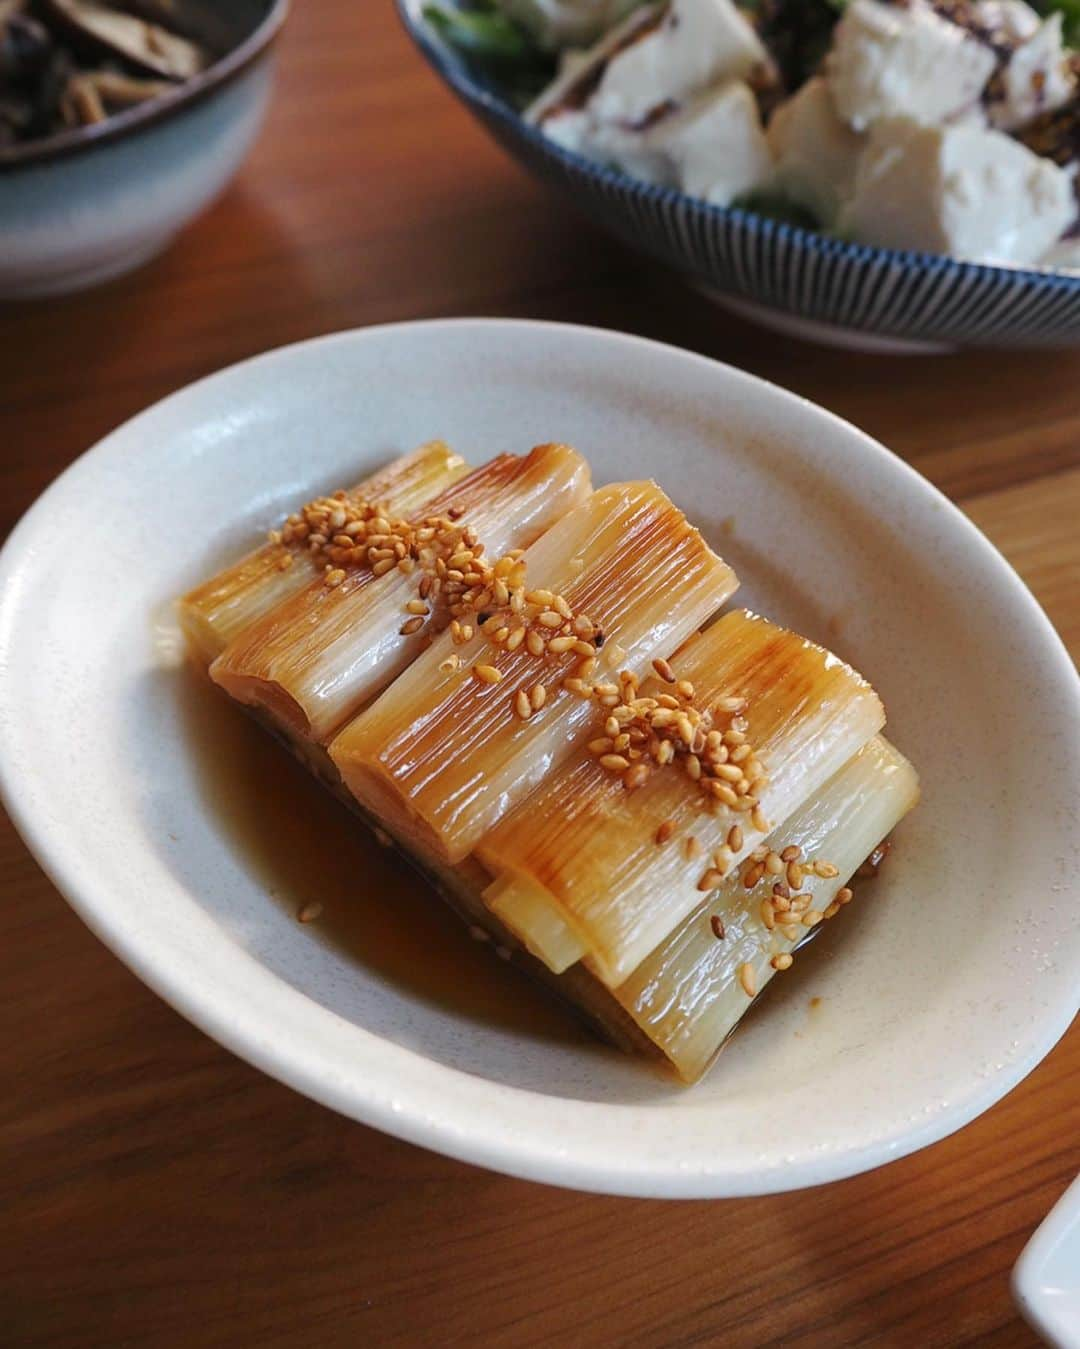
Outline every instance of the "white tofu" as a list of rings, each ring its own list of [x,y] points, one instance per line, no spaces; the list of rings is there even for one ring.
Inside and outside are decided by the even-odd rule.
[[[525,111],[525,120],[543,125],[546,131],[554,118],[584,110],[592,94],[583,101],[578,97],[578,88],[596,85],[612,57],[634,41],[639,30],[647,32],[662,11],[662,4],[656,3],[638,7],[586,52],[577,54],[561,62],[559,74]]]
[[[541,47],[553,51],[568,47],[582,47],[590,45],[635,7],[639,0],[499,0],[500,7],[529,31]]]
[[[1040,265],[1060,270],[1075,271],[1080,272],[1080,237],[1073,237],[1060,240],[1051,247],[1039,260]]]
[[[993,50],[961,27],[939,16],[925,0],[912,0],[906,5],[894,5],[875,0],[853,0],[834,30],[832,48],[827,57],[825,71],[838,112],[855,130],[863,130],[882,118],[903,117],[928,124],[940,123],[976,102],[998,62]]]
[[[729,79],[745,79],[759,70],[772,70],[768,54],[750,23],[730,0],[672,0],[665,7],[652,6],[636,12],[594,48],[586,71],[600,72],[597,84],[585,105],[594,123],[618,123],[630,129],[647,121],[659,108],[669,104],[682,105],[713,84]],[[559,103],[573,77],[560,77],[529,111],[534,120]],[[583,77],[579,67],[575,78]]]
[[[874,125],[858,165],[854,196],[843,222],[844,229],[862,242],[896,248],[922,250],[974,260],[1019,264],[1035,262],[1065,232],[1078,213],[1072,175],[1003,133],[971,126],[927,127],[908,119],[894,119]]]
[[[672,0],[669,5],[643,7],[605,37],[582,64],[576,63],[553,83],[527,111],[526,118],[539,125],[552,140],[594,161],[614,165],[649,182],[678,185],[686,178],[708,180],[708,187],[722,196],[729,181],[742,180],[760,160],[762,132],[755,105],[751,121],[743,94],[723,94],[718,87],[743,76],[770,69],[769,59],[754,30],[730,0]],[[720,137],[728,153],[744,156],[725,178],[706,142],[711,137]],[[731,128],[723,126],[718,112],[697,99],[715,91],[735,121]]]
[[[770,118],[767,133],[768,144],[774,159],[776,185],[784,195],[810,210],[824,226],[831,225],[853,194],[857,161],[866,138],[851,129],[838,115],[826,79],[816,75],[805,83],[794,96],[777,107]]]
[[[1001,73],[1001,88],[1003,97],[990,99],[988,107],[991,124],[1003,130],[1015,130],[1025,125],[1041,113],[1059,108],[1073,97],[1075,86],[1068,66],[1069,54],[1064,43],[1062,29],[1062,16],[1059,11],[1042,23],[1033,35],[1016,47]]]
[[[772,161],[754,94],[745,83],[732,80],[706,94],[681,113],[663,119],[648,135],[650,149],[665,159],[668,179],[686,193],[720,205],[727,205],[738,196],[767,184],[772,178]]]
[[[973,8],[977,21],[994,36],[995,41],[1000,39],[1004,44],[1015,45],[1032,37],[1039,29],[1041,21],[1035,10],[1021,0],[975,0]]]

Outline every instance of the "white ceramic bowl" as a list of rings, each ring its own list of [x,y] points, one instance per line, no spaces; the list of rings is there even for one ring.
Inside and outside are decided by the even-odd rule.
[[[0,148],[0,299],[34,298],[82,289],[128,272],[162,251],[177,233],[217,197],[236,172],[254,141],[267,107],[272,73],[271,47],[287,13],[287,0],[227,0],[217,6],[217,24],[238,35],[235,47],[205,71],[165,95],[91,126],[68,131],[44,140]]]
[[[751,376],[675,349],[607,332],[525,321],[414,323],[343,334],[269,354],[196,384],[121,427],[65,473],[19,525],[0,558],[0,781],[11,812],[33,851],[78,912],[130,967],[197,1025],[266,1071],[341,1112],[426,1146],[510,1173],[584,1189],[657,1196],[722,1196],[788,1189],[853,1174],[935,1141],[989,1107],[1043,1057],[1075,1016],[1080,962],[1080,876],[1073,810],[1080,773],[1080,691],[1075,670],[1038,605],[992,546],[924,479],[850,425]],[[168,615],[170,597],[252,541],[293,502],[438,434],[474,458],[559,437],[582,448],[600,481],[654,475],[701,525],[744,578],[739,600],[832,645],[874,680],[890,711],[890,734],[920,768],[925,794],[874,889],[815,944],[752,1013],[704,1084],[686,1091],[631,1060],[575,1037],[528,1032],[424,995],[386,972],[375,932],[345,949],[297,922],[216,804],[190,730]],[[271,800],[273,767],[254,786]],[[382,882],[357,871],[357,892]]]

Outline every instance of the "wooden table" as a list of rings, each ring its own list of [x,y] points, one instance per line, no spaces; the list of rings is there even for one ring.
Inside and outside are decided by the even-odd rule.
[[[802,1194],[733,1202],[668,1204],[591,1197],[508,1180],[418,1150],[332,1115],[232,1058],[153,997],[75,919],[6,825],[0,839],[9,927],[0,954],[3,996],[0,1341],[7,1346],[528,1345],[774,1345],[1005,1346],[1035,1342],[1011,1309],[1007,1277],[1022,1244],[1080,1166],[1080,1032],[1075,1028],[1022,1087],[961,1134],[878,1172]],[[198,376],[267,347],[350,326],[423,315],[506,314],[564,319],[640,332],[729,360],[813,398],[877,435],[960,502],[1022,572],[1075,653],[1080,639],[1080,354],[982,354],[898,360],[831,352],[780,339],[722,315],[673,278],[596,233],[504,159],[441,90],[399,33],[388,4],[300,0],[283,43],[276,107],[258,149],[228,196],[163,258],[135,276],[85,296],[0,312],[0,462],[4,530],[71,459],[121,420]]]

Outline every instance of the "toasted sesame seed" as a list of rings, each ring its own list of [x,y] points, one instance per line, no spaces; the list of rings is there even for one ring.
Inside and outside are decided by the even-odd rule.
[[[759,805],[755,805],[752,810],[751,815],[751,821],[755,829],[762,833],[769,833],[770,825]]]
[[[662,680],[673,685],[676,681],[676,677],[668,661],[663,658],[655,658],[652,662],[652,667]]]
[[[417,616],[406,621],[399,630],[399,635],[403,635],[407,636],[412,635],[419,631],[424,625],[424,618]]]
[[[769,851],[764,860],[764,867],[766,872],[770,875],[781,875],[784,871],[784,864],[780,855],[773,851]]]
[[[552,606],[564,619],[569,620],[573,618],[573,612],[567,600],[562,595],[557,595],[553,597]]]
[[[823,918],[827,920],[833,918],[841,910],[841,906],[834,899],[824,911]]]
[[[467,623],[462,625],[461,632],[463,642],[467,642],[471,641],[474,635],[474,629],[472,625]]]
[[[685,759],[685,770],[687,774],[694,782],[700,779],[702,770],[700,762],[698,758],[691,754]]]
[[[845,905],[851,901],[853,897],[853,891],[848,887],[843,887],[836,892],[834,897],[835,901],[841,905]]]
[[[624,772],[630,765],[630,761],[622,755],[612,753],[608,753],[601,756],[599,761],[602,767],[611,772]]]
[[[596,661],[594,654],[594,649],[589,642],[579,639],[575,639],[570,649],[585,660],[590,660],[594,669]]]
[[[756,994],[756,981],[753,965],[745,961],[739,968],[738,976],[741,986],[748,997],[753,998]]]
[[[814,874],[819,877],[825,879],[831,879],[839,876],[839,869],[834,865],[826,861],[816,860],[812,864]]]
[[[676,692],[683,698],[689,700],[693,700],[695,693],[693,684],[687,680],[680,680],[676,685]]]
[[[696,887],[700,891],[710,891],[719,887],[723,881],[723,877],[719,870],[710,867],[699,880]]]
[[[675,829],[675,824],[673,820],[667,819],[661,823],[656,832],[655,837],[655,841],[657,845],[662,845],[669,841],[673,834]]]
[[[725,936],[725,930],[723,922],[719,915],[715,914],[710,917],[710,926],[715,937],[719,940],[724,940]]]
[[[760,882],[765,871],[763,863],[753,863],[744,870],[742,878],[742,883],[745,889],[749,890],[754,888]]]
[[[727,844],[723,844],[713,850],[712,857],[715,866],[725,875],[729,872],[734,863],[734,855]]]
[[[770,962],[773,969],[779,971],[784,971],[791,968],[793,964],[793,958],[790,953],[782,952],[773,956]]]
[[[341,584],[346,578],[346,573],[343,569],[337,568],[326,571],[325,579],[325,584],[330,587],[335,587]]]
[[[738,783],[742,775],[738,767],[725,763],[714,765],[713,771],[715,776],[731,783]]]
[[[743,833],[741,828],[737,825],[733,825],[728,832],[726,843],[728,848],[733,852],[737,852],[741,850],[743,846]]]
[[[552,629],[560,629],[564,621],[562,616],[557,612],[553,610],[548,610],[539,614],[537,621],[541,626]]]
[[[797,940],[801,935],[799,926],[793,922],[788,922],[779,925],[778,929],[786,939],[793,942]]]
[[[380,560],[375,563],[372,568],[372,572],[375,577],[384,575],[396,566],[396,559],[391,557]]]
[[[810,909],[803,914],[800,920],[804,926],[809,927],[815,926],[822,921],[823,916],[822,912],[818,910]]]
[[[477,680],[486,684],[492,685],[498,682],[502,679],[502,674],[496,667],[485,664],[473,666],[473,673]]]
[[[770,898],[766,897],[760,902],[760,915],[763,923],[767,929],[771,931],[775,928],[776,924],[774,908]]]
[[[543,637],[535,630],[529,630],[526,639],[526,646],[529,653],[535,657],[543,655],[545,648],[545,643]]]
[[[754,848],[750,855],[751,860],[756,861],[764,861],[767,857],[770,851],[767,845],[761,844]]]
[[[613,747],[612,737],[604,736],[592,739],[587,744],[588,751],[595,756],[610,753]]]
[[[801,849],[794,845],[788,845],[782,851],[780,855],[784,862],[799,862],[801,855]]]
[[[533,712],[538,711],[544,706],[547,695],[547,691],[546,686],[542,683],[537,683],[532,686],[529,694],[530,702]]]
[[[804,870],[797,862],[789,861],[786,868],[786,879],[788,884],[793,890],[797,890],[801,887],[804,877]]]
[[[576,639],[568,635],[562,635],[550,639],[548,643],[548,649],[551,653],[556,655],[563,654],[568,651],[575,645]]]
[[[695,836],[690,835],[685,838],[683,845],[683,851],[686,858],[689,862],[701,855],[702,848],[699,842]]]
[[[570,692],[580,697],[588,699],[592,697],[592,688],[581,679],[574,677],[569,677],[562,680],[562,688],[566,691]]]
[[[623,785],[627,790],[632,791],[643,785],[649,776],[650,770],[649,765],[643,762],[637,762],[624,774]]]
[[[509,651],[514,651],[521,645],[525,638],[526,631],[523,626],[518,626],[511,631],[506,640],[506,649]]]
[[[593,674],[598,663],[595,657],[590,656],[580,660],[575,669],[576,676],[580,679],[586,678]]]
[[[411,599],[406,605],[406,611],[412,614],[419,615],[428,615],[428,607],[422,600],[416,599]]]
[[[524,689],[519,689],[515,695],[514,702],[514,711],[517,716],[523,720],[528,720],[532,714],[532,707],[528,696]]]
[[[526,592],[525,599],[528,604],[540,607],[547,607],[551,605],[555,597],[551,590],[542,589]]]

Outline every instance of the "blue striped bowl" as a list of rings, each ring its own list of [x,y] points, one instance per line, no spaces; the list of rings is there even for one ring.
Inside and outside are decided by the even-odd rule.
[[[885,249],[831,239],[739,209],[717,207],[672,190],[649,185],[563,150],[529,126],[494,86],[480,79],[422,18],[423,0],[395,0],[404,25],[427,61],[504,148],[541,178],[565,191],[584,213],[624,241],[683,272],[732,307],[803,335],[864,347],[892,349],[986,345],[1014,347],[1080,344],[1080,275],[975,264],[929,254]]]

